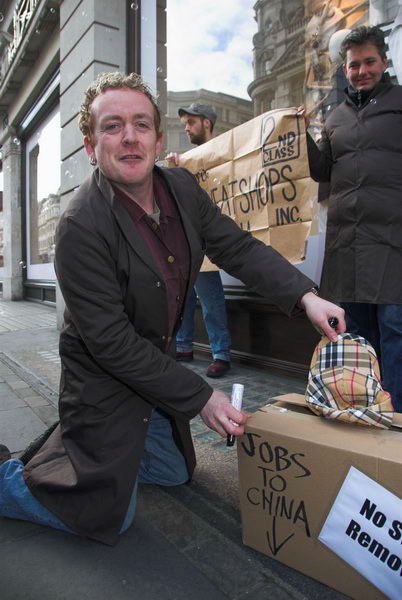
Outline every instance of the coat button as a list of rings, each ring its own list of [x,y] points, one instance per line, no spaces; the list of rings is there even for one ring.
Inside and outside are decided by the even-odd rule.
[[[167,260],[169,263],[173,263],[175,261],[175,257],[171,255],[169,256],[168,256]]]
[[[148,422],[148,418],[146,417],[144,417],[143,420],[144,423],[147,423]]]
[[[166,340],[166,336],[164,334],[161,339],[165,341]]]
[[[160,281],[157,281],[156,283],[156,287],[158,287],[158,288],[162,286],[160,285],[162,285]]]
[[[172,339],[171,335],[170,337],[169,335],[167,339],[168,341],[169,343]]]

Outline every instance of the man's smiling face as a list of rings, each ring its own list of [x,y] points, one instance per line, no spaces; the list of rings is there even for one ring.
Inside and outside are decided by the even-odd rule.
[[[162,145],[162,135],[156,131],[154,117],[154,109],[149,99],[141,92],[128,88],[117,88],[107,90],[95,98],[91,106],[92,137],[90,141],[86,136],[84,140],[85,148],[88,155],[95,158],[102,173],[113,183],[130,193],[134,193],[151,179],[155,160],[161,151]]]
[[[383,74],[387,67],[387,60],[381,57],[377,48],[373,43],[366,43],[360,46],[356,45],[347,50],[346,57],[346,61],[343,67],[343,71],[349,82],[355,90],[363,90],[368,91],[374,88],[381,79]]]

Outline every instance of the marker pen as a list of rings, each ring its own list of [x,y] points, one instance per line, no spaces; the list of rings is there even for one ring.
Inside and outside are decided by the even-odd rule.
[[[244,385],[235,383],[232,387],[231,399],[231,403],[233,407],[240,411],[242,406],[242,401],[244,389]],[[229,447],[234,445],[235,439],[235,435],[227,434],[227,446]],[[233,425],[239,426],[238,425],[232,421]]]

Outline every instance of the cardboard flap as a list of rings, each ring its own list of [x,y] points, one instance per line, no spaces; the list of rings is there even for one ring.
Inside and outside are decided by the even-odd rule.
[[[291,394],[287,394],[271,398],[269,403],[275,403],[280,402],[285,404],[289,404],[296,405],[308,408],[305,400],[305,396],[301,394],[293,393],[289,393]]]
[[[316,416],[312,412],[308,406],[305,401],[304,395],[295,393],[290,393],[292,394],[287,394],[270,398],[266,405],[258,409],[258,410],[262,412],[269,413],[274,409],[284,412],[285,411],[290,411],[293,413],[299,413],[307,415],[311,415]]]
[[[278,407],[282,407],[291,409],[291,406],[306,409],[311,415],[311,412],[306,404],[304,395],[295,393],[290,393],[270,398],[268,404],[260,409],[260,410],[264,411],[266,408],[274,406]]]
[[[274,405],[278,407],[289,408],[296,407],[300,409],[305,409],[307,413],[314,414],[309,408],[305,400],[305,396],[301,394],[291,393],[278,396],[271,398],[266,406],[259,409],[263,411],[268,407]],[[396,411],[393,415],[393,419],[391,429],[402,430],[402,413],[396,413]]]

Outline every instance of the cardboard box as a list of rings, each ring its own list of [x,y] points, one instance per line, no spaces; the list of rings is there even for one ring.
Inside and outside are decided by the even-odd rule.
[[[382,491],[390,496],[393,510],[399,510],[398,502],[402,495],[402,429],[382,430],[332,421],[313,415],[305,405],[303,395],[290,394],[273,399],[270,404],[260,409],[249,419],[244,436],[238,439],[239,478],[243,541],[247,545],[357,600],[384,600],[392,596],[385,595],[367,579],[325,545],[318,538],[339,492],[353,466],[362,477],[367,476]],[[371,571],[378,574],[382,568],[384,577],[400,584],[400,594],[393,597],[402,600],[402,512],[383,528],[386,517],[379,502],[364,497],[358,511],[358,518],[352,514],[349,519],[350,526],[342,529],[342,546],[354,555],[362,555],[364,563],[374,559],[375,568]],[[374,547],[370,545],[369,527],[387,536],[392,546],[379,545],[372,535]],[[401,415],[396,415],[396,425],[401,425]],[[355,532],[351,524],[356,523]]]

